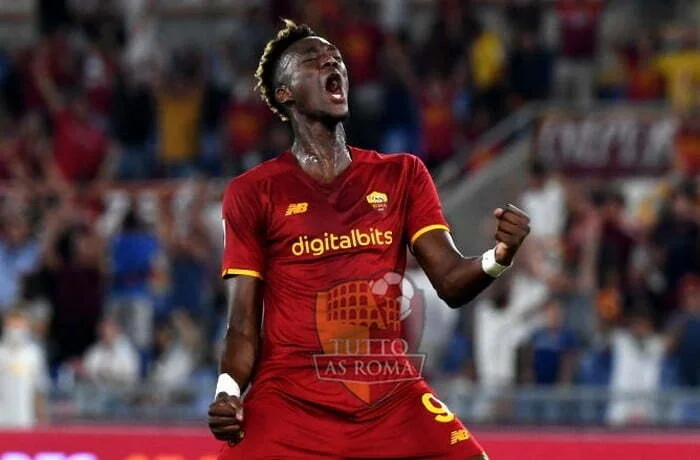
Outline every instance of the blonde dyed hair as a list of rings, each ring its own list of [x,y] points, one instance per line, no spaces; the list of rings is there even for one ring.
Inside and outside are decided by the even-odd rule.
[[[275,90],[275,69],[280,58],[286,49],[299,40],[316,35],[308,25],[304,24],[298,25],[290,19],[283,19],[284,27],[278,31],[275,37],[266,44],[255,73],[256,84],[255,89],[263,100],[273,113],[277,114],[283,121],[287,121],[287,117],[284,113],[283,106],[275,100],[274,92]]]

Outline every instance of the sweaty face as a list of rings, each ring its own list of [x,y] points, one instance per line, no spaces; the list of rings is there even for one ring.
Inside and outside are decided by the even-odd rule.
[[[303,114],[320,118],[329,118],[339,120],[345,119],[348,114],[348,79],[347,70],[338,49],[326,40],[319,37],[308,37],[297,42],[286,51],[280,62],[280,72],[282,81],[288,87],[296,110]]]

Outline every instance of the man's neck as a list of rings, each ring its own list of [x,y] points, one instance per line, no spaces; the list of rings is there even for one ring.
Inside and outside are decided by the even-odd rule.
[[[352,160],[346,144],[345,133],[342,123],[336,123],[331,126],[320,121],[313,121],[306,120],[293,124],[295,140],[291,150],[303,170],[319,182],[326,183],[330,182],[347,168]]]

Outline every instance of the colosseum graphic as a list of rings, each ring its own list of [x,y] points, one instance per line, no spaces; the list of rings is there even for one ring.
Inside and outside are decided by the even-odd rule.
[[[416,353],[421,337],[424,320],[423,298],[421,292],[415,289],[408,279],[396,273],[388,272],[370,281],[358,280],[341,283],[326,291],[318,292],[316,299],[316,325],[323,352],[313,355],[318,379],[342,382],[347,388],[362,400],[368,403],[376,401],[401,382],[420,379],[424,357]]]
[[[395,331],[400,330],[399,311],[399,299],[386,297],[377,299],[371,290],[370,283],[366,281],[352,281],[340,285],[328,291],[319,293],[317,299],[326,304],[325,321],[332,323],[369,328],[374,328],[383,330],[389,328]]]

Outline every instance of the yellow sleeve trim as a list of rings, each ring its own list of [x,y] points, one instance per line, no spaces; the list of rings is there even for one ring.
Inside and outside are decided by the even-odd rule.
[[[253,270],[239,269],[227,269],[222,271],[222,277],[233,275],[242,275],[254,277],[258,278],[262,280],[263,279],[262,275],[258,272]]]
[[[422,228],[413,234],[410,240],[411,247],[417,239],[421,236],[428,232],[439,229],[444,230],[449,232],[451,230],[446,225],[440,224],[436,224],[432,225],[429,225]]]

